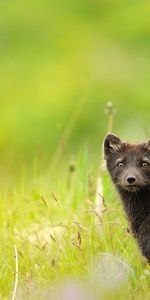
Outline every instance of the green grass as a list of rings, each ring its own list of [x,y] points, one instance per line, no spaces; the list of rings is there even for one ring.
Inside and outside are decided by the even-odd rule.
[[[0,2],[0,34],[2,38],[0,50],[0,63],[1,67],[0,80],[1,109],[0,122],[0,162],[10,154],[16,165],[22,161],[22,156],[27,160],[33,158],[38,151],[42,151],[51,157],[56,148],[57,143],[73,112],[85,98],[85,105],[77,120],[69,142],[69,147],[78,151],[78,143],[83,144],[89,141],[95,146],[94,153],[99,146],[99,138],[102,139],[105,128],[104,110],[106,101],[110,100],[114,101],[119,112],[113,129],[127,138],[141,139],[149,127],[150,92],[149,87],[150,77],[149,73],[150,65],[150,48],[149,29],[150,25],[149,14],[149,2],[140,0],[136,1],[121,1],[73,0],[39,1],[31,0],[23,3],[17,0],[13,1],[8,0]]]
[[[59,168],[59,172],[56,172],[52,180],[46,173],[41,176],[41,172],[38,167],[30,175],[30,179],[23,169],[21,175],[14,185],[10,189],[6,188],[1,189],[0,204],[1,241],[0,252],[0,285],[1,299],[10,299],[13,290],[15,269],[14,246],[16,244],[19,256],[19,274],[18,295],[18,299],[47,299],[45,295],[45,285],[47,289],[51,286],[58,291],[58,286],[67,278],[79,279],[81,281],[90,280],[91,284],[102,286],[96,277],[94,280],[95,265],[97,261],[101,261],[101,255],[106,253],[111,254],[114,261],[116,256],[118,261],[123,261],[126,265],[127,278],[124,278],[116,284],[116,280],[122,271],[122,266],[118,268],[115,261],[117,269],[113,275],[116,276],[115,287],[109,289],[109,280],[106,299],[112,299],[117,296],[120,299],[149,299],[149,275],[150,269],[148,265],[142,258],[135,241],[132,236],[127,230],[127,224],[124,213],[117,195],[108,177],[108,173],[103,174],[104,193],[105,201],[107,208],[100,219],[95,212],[95,191],[98,169],[95,162],[91,161],[90,154],[86,148],[74,158],[74,172],[70,170],[69,162],[62,162]],[[111,264],[106,261],[107,266],[106,279],[111,271]],[[104,275],[101,269],[99,273]],[[38,292],[38,297],[34,295]],[[31,292],[31,298],[28,296]],[[105,288],[103,293],[106,294]]]

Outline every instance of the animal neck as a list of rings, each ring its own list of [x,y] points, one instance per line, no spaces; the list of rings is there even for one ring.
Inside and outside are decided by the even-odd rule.
[[[148,187],[136,192],[130,192],[120,189],[119,190],[120,195],[128,218],[131,225],[131,228],[135,236],[138,235],[138,231],[141,224],[145,218],[146,217],[149,215],[150,215],[150,187]]]

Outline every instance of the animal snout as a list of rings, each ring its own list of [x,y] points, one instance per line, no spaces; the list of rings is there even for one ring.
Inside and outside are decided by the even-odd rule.
[[[131,175],[132,176],[128,176],[127,179],[127,183],[131,185],[135,184],[136,180],[136,177]]]

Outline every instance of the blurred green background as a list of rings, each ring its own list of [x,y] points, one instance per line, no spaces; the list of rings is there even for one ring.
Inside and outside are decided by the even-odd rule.
[[[124,138],[138,140],[147,138],[149,134],[150,105],[150,1],[88,0],[71,0],[39,1],[35,0],[19,1],[4,0],[0,2],[0,64],[1,68],[0,77],[0,160],[5,168],[12,168],[23,163],[30,163],[36,157],[43,158],[43,164],[51,161],[59,144],[67,148],[70,154],[75,153],[84,145],[90,145],[92,154],[97,156],[107,127],[107,118],[104,112],[107,101],[113,101],[117,109],[113,131]]]

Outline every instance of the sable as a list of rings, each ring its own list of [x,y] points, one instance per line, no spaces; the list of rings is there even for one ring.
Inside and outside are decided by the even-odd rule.
[[[137,240],[141,251],[143,255],[147,258],[150,264],[150,140],[144,143],[138,144],[131,144],[121,141],[118,137],[113,134],[108,134],[104,141],[104,157],[106,161],[107,168],[114,184],[119,194],[121,199],[134,236]]]

